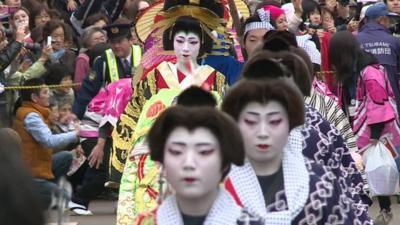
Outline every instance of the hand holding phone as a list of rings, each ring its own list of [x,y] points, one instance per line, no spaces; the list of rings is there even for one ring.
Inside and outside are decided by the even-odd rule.
[[[50,36],[47,37],[47,42],[46,43],[47,47],[51,46],[52,42],[52,37]]]

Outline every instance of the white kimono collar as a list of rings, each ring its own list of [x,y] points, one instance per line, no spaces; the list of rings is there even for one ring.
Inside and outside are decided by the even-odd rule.
[[[213,204],[205,220],[204,225],[232,225],[237,223],[237,219],[241,216],[242,208],[236,204],[234,200],[231,196],[226,190],[221,188],[219,194],[217,198]],[[178,207],[175,195],[172,195],[167,198],[159,207],[157,211],[157,224],[168,225],[183,225],[181,213]]]
[[[255,173],[251,165],[247,160],[243,167],[232,166],[231,170],[228,176],[232,183],[235,191],[244,207],[252,213],[263,218],[267,224],[271,225],[275,224],[284,225],[290,225],[292,220],[299,214],[304,207],[308,198],[310,186],[309,185],[310,178],[302,152],[303,136],[301,133],[300,128],[294,128],[290,134],[287,146],[285,146],[282,165],[283,169],[284,184],[286,197],[288,206],[288,210],[276,212],[271,212],[267,213],[263,194]]]

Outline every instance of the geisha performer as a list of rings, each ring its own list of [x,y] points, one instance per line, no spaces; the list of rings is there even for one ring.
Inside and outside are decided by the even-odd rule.
[[[144,139],[152,124],[160,112],[171,105],[175,97],[183,90],[193,85],[202,87],[206,89],[223,95],[227,86],[225,77],[210,66],[197,64],[199,59],[211,50],[213,36],[211,31],[216,30],[220,33],[224,33],[221,21],[223,9],[221,4],[208,0],[184,3],[165,1],[164,10],[159,14],[164,18],[153,26],[163,35],[163,48],[168,51],[173,50],[177,58],[176,63],[163,62],[143,76],[142,80],[134,88],[132,99],[121,116],[113,133],[113,154],[119,152],[126,152],[127,157],[122,176],[120,187],[117,220],[117,224],[132,224],[134,219],[139,212],[146,211],[155,207],[157,203],[159,184],[158,185],[159,167],[149,158],[149,150]],[[113,163],[118,164],[113,156]]]
[[[212,107],[195,107],[175,106],[166,110],[156,121],[150,131],[148,137],[149,146],[151,150],[150,155],[152,159],[162,164],[164,177],[175,192],[169,196],[154,210],[139,214],[134,224],[152,225],[159,224],[167,225],[202,224],[208,225],[259,224],[264,224],[262,219],[251,216],[239,206],[231,196],[220,184],[223,179],[228,173],[232,164],[239,166],[243,165],[244,159],[244,146],[239,129],[231,118]]]
[[[318,225],[327,224],[371,224],[371,220],[361,221],[352,206],[353,200],[345,195],[337,180],[329,180],[333,175],[313,161],[304,157],[302,152],[304,137],[298,127],[304,123],[305,108],[301,93],[292,81],[286,78],[282,78],[263,82],[252,80],[243,80],[231,89],[225,97],[221,108],[234,118],[238,123],[245,145],[246,161],[243,167],[233,166],[226,180],[225,185],[240,206],[244,206],[249,212],[260,216],[265,220],[265,224],[293,225],[312,224]]]

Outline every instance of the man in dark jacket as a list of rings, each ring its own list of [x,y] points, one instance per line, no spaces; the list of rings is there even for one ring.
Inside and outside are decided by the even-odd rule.
[[[7,84],[5,76],[4,71],[9,65],[18,55],[23,47],[23,41],[26,35],[24,27],[21,27],[16,30],[16,38],[7,46],[6,46],[4,50],[0,52],[0,83],[5,86]],[[0,93],[0,127],[9,127],[11,120],[10,116],[7,111],[6,104],[6,93]],[[5,34],[1,31],[0,38],[5,38]]]
[[[390,25],[389,12],[387,7],[384,3],[380,2],[369,7],[366,11],[365,15],[368,22],[363,26],[358,34],[357,38],[360,43],[362,48],[371,53],[378,59],[379,63],[383,65],[387,71],[389,81],[394,92],[397,105],[397,112],[400,113],[400,103],[399,78],[399,67],[398,62],[400,55],[400,39],[392,35],[388,29]]]

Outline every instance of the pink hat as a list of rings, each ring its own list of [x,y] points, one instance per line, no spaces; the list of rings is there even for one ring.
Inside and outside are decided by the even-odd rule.
[[[278,7],[271,5],[267,5],[262,8],[266,11],[270,11],[271,18],[275,21],[279,16],[285,13],[284,10]]]

